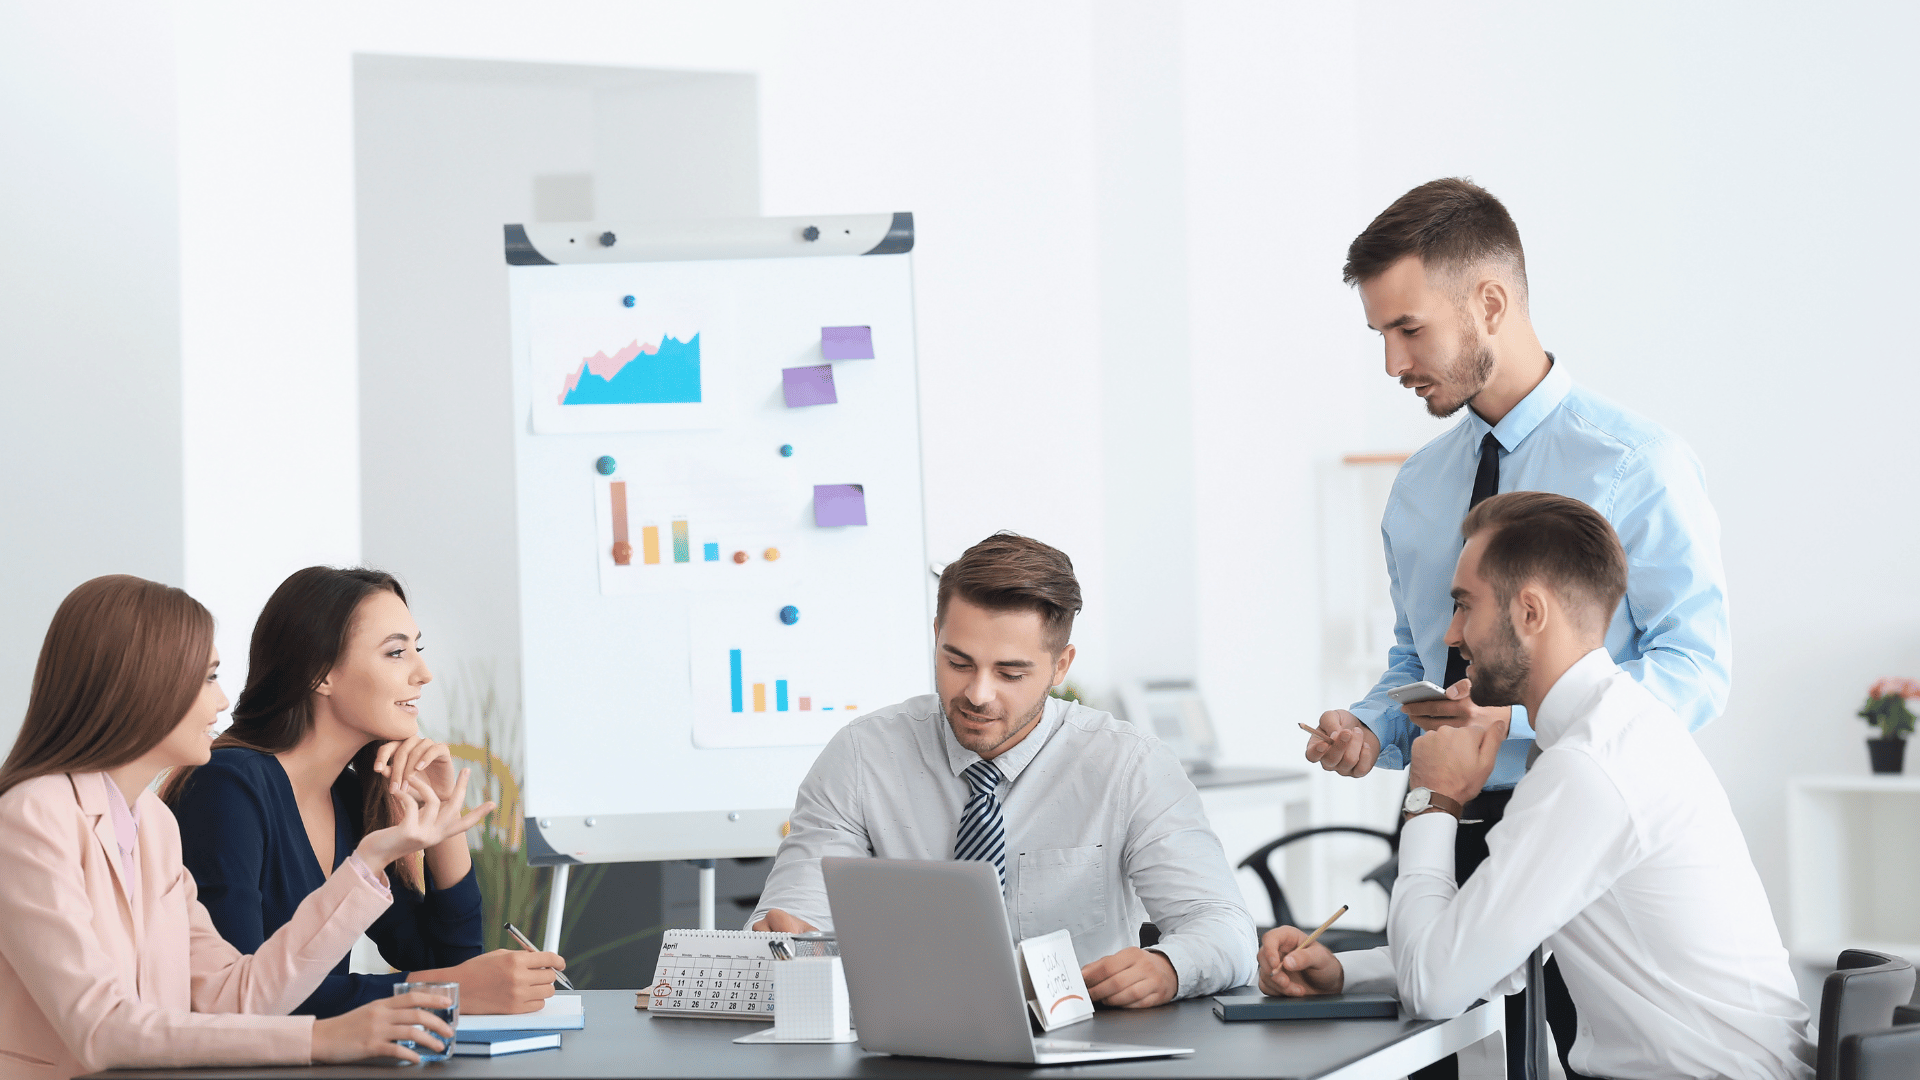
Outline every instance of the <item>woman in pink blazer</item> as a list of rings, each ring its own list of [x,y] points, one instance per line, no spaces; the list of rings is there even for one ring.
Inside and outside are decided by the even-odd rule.
[[[207,762],[212,726],[228,702],[217,683],[212,617],[184,591],[132,576],[92,579],[70,593],[54,617],[41,652],[25,721],[0,774],[0,847],[10,862],[0,893],[0,1075],[60,1079],[105,1068],[341,1062],[380,1056],[419,1060],[394,1039],[436,1043],[415,1027],[450,1036],[447,1025],[427,1010],[446,1002],[420,993],[378,1001],[326,1021],[284,1015],[309,995],[339,957],[391,902],[381,867],[474,826],[493,804],[464,815],[422,782],[412,785],[399,823],[365,836],[350,859],[254,955],[241,955],[217,934],[181,862],[179,830],[169,810],[147,789],[164,769]]]

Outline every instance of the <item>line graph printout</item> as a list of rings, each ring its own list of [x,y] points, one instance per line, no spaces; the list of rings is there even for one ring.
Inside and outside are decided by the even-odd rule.
[[[533,428],[539,435],[704,429],[722,425],[731,364],[728,297],[704,295],[685,285],[655,287],[640,273],[630,287],[547,293],[534,297],[529,308]]]

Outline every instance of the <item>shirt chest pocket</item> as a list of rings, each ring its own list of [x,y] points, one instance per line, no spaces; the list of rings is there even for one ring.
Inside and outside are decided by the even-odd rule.
[[[1104,928],[1107,921],[1107,853],[1103,844],[1081,847],[1037,850],[1019,853],[1018,864],[1020,937],[1028,938],[1066,928],[1076,937]]]

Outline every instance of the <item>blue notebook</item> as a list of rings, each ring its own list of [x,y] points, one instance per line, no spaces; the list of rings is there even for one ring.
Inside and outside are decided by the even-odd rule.
[[[457,1034],[452,1056],[492,1057],[545,1049],[558,1049],[562,1045],[560,1032],[501,1031],[478,1031]]]

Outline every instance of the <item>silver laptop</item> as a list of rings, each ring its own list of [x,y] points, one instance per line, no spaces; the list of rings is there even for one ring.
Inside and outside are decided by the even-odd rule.
[[[978,861],[927,861],[829,857],[821,862],[861,1047],[888,1054],[1046,1065],[1192,1054],[1190,1049],[1033,1037],[1000,886],[993,865]]]

